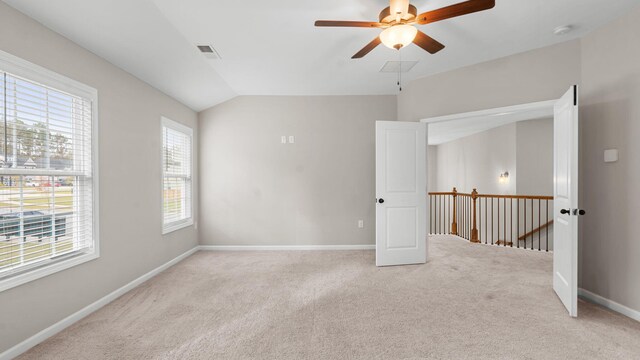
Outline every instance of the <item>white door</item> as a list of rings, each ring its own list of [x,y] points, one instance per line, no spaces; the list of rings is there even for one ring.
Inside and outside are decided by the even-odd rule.
[[[554,221],[553,286],[555,291],[571,316],[577,316],[578,219],[583,212],[578,209],[578,93],[577,86],[573,86],[555,105],[554,114]]]
[[[376,265],[381,266],[426,263],[427,254],[428,215],[427,202],[427,124],[414,122],[379,121],[376,125]]]

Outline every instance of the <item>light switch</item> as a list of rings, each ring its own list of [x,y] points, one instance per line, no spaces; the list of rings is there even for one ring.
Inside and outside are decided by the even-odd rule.
[[[287,137],[283,135],[282,137],[281,135],[281,142],[282,144],[286,144],[287,142]]]
[[[362,228],[360,229],[364,228],[364,222],[363,220],[359,220],[358,223],[358,228]]]
[[[292,144],[296,141],[295,140],[294,136],[289,136],[289,143]]]
[[[618,149],[608,149],[604,151],[604,161],[605,163],[616,162],[618,161]]]

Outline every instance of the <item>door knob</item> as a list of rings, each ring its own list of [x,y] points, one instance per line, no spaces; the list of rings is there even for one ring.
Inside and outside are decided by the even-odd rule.
[[[380,199],[377,201],[381,204],[384,203],[384,199],[380,198],[382,199]]]
[[[560,212],[562,214],[566,214],[571,215],[571,213],[569,209],[561,209]]]
[[[585,215],[586,213],[586,211],[584,210],[579,210],[578,214],[581,215]]]

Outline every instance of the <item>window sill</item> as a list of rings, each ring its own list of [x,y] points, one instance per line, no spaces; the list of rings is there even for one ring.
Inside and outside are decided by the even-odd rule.
[[[94,250],[93,252],[75,255],[66,259],[57,261],[53,260],[48,264],[43,264],[30,270],[25,271],[8,277],[5,279],[0,279],[0,292],[19,286],[24,284],[47,276],[84,263],[95,259],[99,258],[98,252]]]
[[[162,235],[165,235],[176,231],[193,225],[194,223],[192,218],[185,220],[171,223],[163,225]]]

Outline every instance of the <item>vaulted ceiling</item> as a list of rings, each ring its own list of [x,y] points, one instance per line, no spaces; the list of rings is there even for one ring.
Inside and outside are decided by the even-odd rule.
[[[434,56],[412,45],[399,52],[380,46],[362,60],[350,60],[351,56],[376,36],[380,30],[362,28],[314,28],[315,19],[376,20],[379,11],[389,4],[384,0],[284,0],[272,1],[256,0],[234,1],[198,0],[3,0],[8,4],[178,100],[197,111],[210,107],[238,95],[314,95],[397,94],[396,74],[380,73],[380,69],[388,60],[418,60],[418,64],[402,77],[405,81],[577,38],[614,19],[638,4],[638,0],[497,0],[495,9],[419,27],[426,33],[446,45],[445,49]],[[459,0],[414,0],[413,4],[422,12],[463,1]],[[196,49],[195,44],[211,44],[223,58],[216,60],[207,59]],[[553,28],[568,24],[574,26],[574,31],[562,36],[553,35]]]

